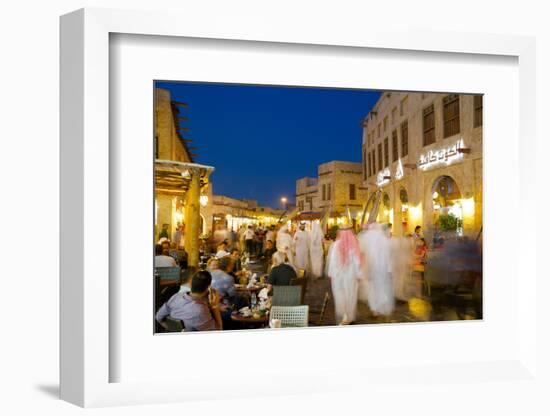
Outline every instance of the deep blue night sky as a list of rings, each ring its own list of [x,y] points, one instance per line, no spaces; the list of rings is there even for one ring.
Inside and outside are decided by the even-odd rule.
[[[183,108],[180,115],[189,117],[189,121],[180,123],[190,129],[183,137],[194,139],[190,146],[196,146],[196,162],[216,167],[211,177],[214,193],[239,198],[256,199],[260,204],[280,208],[280,198],[285,195],[290,201],[294,201],[296,179],[306,176],[317,177],[317,165],[333,160],[361,162],[362,120],[379,98],[380,93],[376,91],[218,84],[175,82],[156,82],[154,86],[170,90],[173,100],[189,103],[189,108]]]

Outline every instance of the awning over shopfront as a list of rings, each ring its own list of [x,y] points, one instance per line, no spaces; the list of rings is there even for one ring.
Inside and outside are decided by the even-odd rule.
[[[321,212],[307,211],[308,212],[300,212],[297,216],[293,218],[293,220],[298,221],[308,221],[319,220],[323,217]]]
[[[198,173],[201,188],[208,183],[209,175],[214,171],[215,167],[194,163],[182,162],[167,160],[161,160],[157,159],[155,162],[155,192],[183,196],[190,187],[193,174]]]
[[[185,232],[184,237],[185,241],[184,245],[188,255],[188,265],[197,267],[199,263],[199,241],[201,217],[200,216],[200,203],[201,193],[207,185],[209,181],[209,175],[214,171],[214,167],[193,163],[157,159],[155,162],[155,195],[164,194],[178,196],[182,196],[185,201]]]

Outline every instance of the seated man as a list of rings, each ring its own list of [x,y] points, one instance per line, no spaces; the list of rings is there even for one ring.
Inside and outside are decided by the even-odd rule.
[[[282,252],[278,251],[273,254],[272,259],[272,268],[267,280],[268,286],[270,291],[272,286],[290,285],[292,279],[296,278],[297,276],[296,272],[292,266],[286,262],[286,254]]]
[[[234,260],[233,271],[235,273],[239,272],[242,268],[241,263],[240,253],[238,249],[232,249],[230,255],[233,260]]]
[[[183,294],[184,293],[190,293],[191,291],[191,284],[192,278],[197,271],[197,267],[189,267],[189,268],[185,270],[181,270],[180,275],[180,285],[179,292]]]
[[[224,241],[218,245],[217,250],[215,257],[220,258],[224,257],[230,254],[227,250],[227,242]]]
[[[207,260],[206,265],[206,269],[210,272],[213,270],[218,269],[218,259],[215,257],[211,257]]]
[[[162,245],[158,244],[155,247],[155,259],[154,263],[155,267],[177,267],[176,260],[175,262],[174,258],[168,255],[163,253],[163,249]]]
[[[212,279],[212,286],[220,295],[222,303],[222,317],[226,320],[230,320],[231,312],[232,309],[239,309],[250,304],[244,294],[238,293],[235,287],[234,278],[231,274],[234,262],[229,255],[218,260],[218,267],[211,271]]]
[[[166,240],[161,243],[162,249],[162,254],[167,256],[170,255],[170,248],[171,244],[169,240]]]
[[[236,295],[235,283],[233,277],[229,273],[232,267],[232,260],[230,256],[226,256],[219,259],[216,266],[214,266],[215,262],[211,265],[215,267],[211,269],[212,281],[212,287],[218,291],[222,299],[227,298],[231,298]]]
[[[187,261],[186,257],[186,253],[183,249],[179,249],[175,243],[171,243],[170,245],[170,249],[168,255],[174,258],[177,264],[182,268],[186,268],[186,265],[182,264]]]
[[[191,285],[191,293],[177,293],[170,298],[157,312],[155,318],[163,327],[166,327],[164,320],[168,316],[182,321],[186,331],[198,331],[219,330],[223,329],[219,302],[220,300],[219,294],[214,290],[210,288],[212,279],[210,273],[206,271],[199,271],[192,276]]]

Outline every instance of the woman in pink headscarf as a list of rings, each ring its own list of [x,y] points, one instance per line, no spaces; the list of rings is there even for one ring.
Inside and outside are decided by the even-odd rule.
[[[327,258],[327,273],[331,280],[332,293],[334,299],[336,320],[341,324],[348,324],[355,321],[356,317],[358,290],[358,280],[362,278],[361,267],[361,252],[357,239],[353,233],[351,227],[346,227],[339,230],[336,241],[331,246]]]

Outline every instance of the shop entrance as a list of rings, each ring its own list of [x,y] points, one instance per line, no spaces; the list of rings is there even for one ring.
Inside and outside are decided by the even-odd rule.
[[[371,194],[367,202],[364,207],[361,220],[361,226],[362,228],[367,220],[367,223],[371,223],[375,221],[378,214],[378,210],[380,201],[381,190],[378,190]]]
[[[382,198],[382,209],[379,210],[379,214],[378,218],[380,223],[385,224],[389,223],[392,221],[391,214],[391,207],[389,195],[387,193],[383,193]]]
[[[401,220],[402,234],[405,235],[409,233],[408,226],[409,219],[408,210],[408,194],[405,188],[401,187],[399,191],[399,198],[401,205]]]
[[[449,176],[442,176],[436,179],[432,187],[432,204],[433,212],[434,236],[434,241],[437,237],[438,233],[449,233],[453,232],[460,236],[463,235],[463,222],[462,195],[458,186],[453,178]]]

